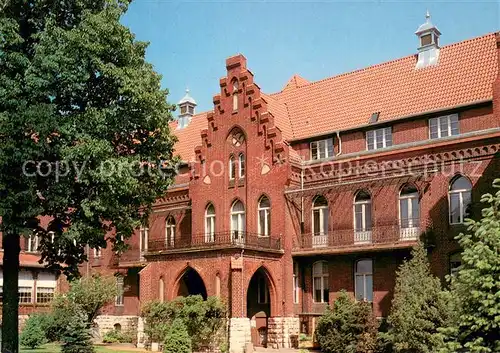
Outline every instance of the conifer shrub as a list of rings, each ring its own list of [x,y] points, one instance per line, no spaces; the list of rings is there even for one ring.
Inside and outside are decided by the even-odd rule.
[[[83,311],[71,317],[68,321],[68,325],[62,336],[62,342],[61,353],[94,353],[95,351],[91,339],[91,335],[89,325],[87,321],[87,315]]]
[[[182,319],[176,318],[169,327],[166,334],[165,338],[164,347],[164,353],[192,353],[192,344],[191,339],[188,333],[187,328],[184,323]]]
[[[46,327],[45,315],[41,314],[36,314],[30,316],[26,321],[20,336],[20,345],[33,349],[37,348],[47,342],[45,331]]]

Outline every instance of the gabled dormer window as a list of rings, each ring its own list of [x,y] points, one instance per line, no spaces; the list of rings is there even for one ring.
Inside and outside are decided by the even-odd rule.
[[[459,135],[459,125],[458,114],[452,114],[444,116],[429,119],[429,135],[431,139],[441,138],[451,136]]]
[[[311,160],[317,160],[332,157],[334,154],[333,142],[333,138],[329,138],[323,140],[315,141],[311,142],[310,145],[311,156]]]
[[[387,128],[382,128],[374,130],[368,131],[366,132],[366,136],[367,150],[373,150],[392,146],[392,127],[385,127]]]

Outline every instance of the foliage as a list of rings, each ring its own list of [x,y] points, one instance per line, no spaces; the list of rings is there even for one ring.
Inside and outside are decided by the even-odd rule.
[[[91,336],[89,327],[86,321],[86,314],[82,312],[71,317],[69,320],[67,329],[64,332],[62,339],[63,344],[61,348],[62,353],[94,353],[94,348],[91,341]]]
[[[492,185],[497,190],[495,194],[484,194],[480,201],[487,205],[482,211],[482,217],[479,221],[467,220],[467,233],[458,235],[459,242],[463,250],[462,257],[462,264],[456,277],[451,277],[453,297],[456,299],[454,309],[455,315],[452,325],[442,331],[446,337],[446,346],[440,352],[455,352],[463,349],[472,353],[487,353],[500,351],[500,318],[500,188],[500,179],[496,179]]]
[[[169,128],[173,106],[166,102],[167,91],[161,89],[161,78],[145,60],[146,43],[137,41],[132,33],[119,21],[127,9],[129,0],[78,0],[66,1],[40,0],[35,1],[11,0],[2,2],[0,14],[0,215],[2,219],[0,227],[9,257],[4,257],[4,277],[16,271],[16,259],[19,255],[19,235],[34,232],[41,238],[42,262],[71,276],[78,276],[78,265],[86,260],[85,247],[106,247],[108,237],[117,250],[124,250],[124,242],[142,222],[146,221],[154,201],[164,195],[173,178],[177,161],[172,152],[175,140]],[[10,345],[6,349],[17,351],[17,325],[18,309],[16,304],[17,282],[5,281],[4,292],[2,343]],[[41,226],[41,219],[49,220],[47,228]]]
[[[103,342],[106,343],[132,343],[134,340],[134,332],[132,331],[124,331],[124,332],[117,330],[111,330],[107,332],[106,332],[103,337]]]
[[[34,349],[46,343],[47,343],[45,332],[46,325],[44,316],[35,314],[30,316],[26,321],[24,327],[20,336],[20,341],[21,345]]]
[[[155,301],[148,303],[143,307],[142,314],[145,319],[145,332],[153,342],[162,342],[166,336],[167,331],[175,319],[180,319],[186,327],[188,333],[192,340],[192,346],[194,350],[198,350],[199,348],[217,345],[226,321],[226,306],[216,297],[209,297],[205,302],[201,296],[197,295],[195,296],[181,297],[169,302],[161,302]]]
[[[192,343],[186,327],[182,319],[177,317],[169,326],[165,337],[164,352],[167,353],[192,353]]]
[[[418,244],[412,251],[412,258],[402,264],[398,270],[394,296],[391,311],[388,319],[389,329],[387,334],[382,335],[384,340],[392,346],[394,352],[410,353],[428,353],[435,352],[442,342],[442,338],[437,329],[445,326],[449,317],[446,293],[442,291],[440,280],[431,274],[427,253],[422,244]]]
[[[334,303],[334,309],[328,308],[320,319],[315,332],[323,353],[335,353],[339,352],[352,353],[363,353],[374,352],[376,347],[378,323],[372,312],[370,303],[364,302],[355,302],[345,291],[341,291]]]

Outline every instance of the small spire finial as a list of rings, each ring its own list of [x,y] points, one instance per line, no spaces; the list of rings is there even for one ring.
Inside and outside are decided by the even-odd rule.
[[[185,88],[187,89],[185,90],[186,94],[189,94],[190,91],[189,88]]]
[[[426,14],[425,18],[426,16],[426,21],[429,22],[431,17],[429,10],[427,8]]]

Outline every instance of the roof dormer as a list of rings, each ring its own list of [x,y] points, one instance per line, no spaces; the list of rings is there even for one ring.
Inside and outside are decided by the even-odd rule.
[[[419,27],[415,33],[419,37],[418,60],[416,66],[417,69],[437,65],[439,57],[439,38],[441,34],[439,30],[431,21],[431,17],[429,11],[427,11],[426,16],[426,22]]]
[[[176,128],[181,129],[189,125],[191,118],[195,113],[196,102],[189,94],[189,89],[186,89],[186,93],[184,97],[180,100],[178,104],[180,109],[180,112],[178,116],[178,124]]]

